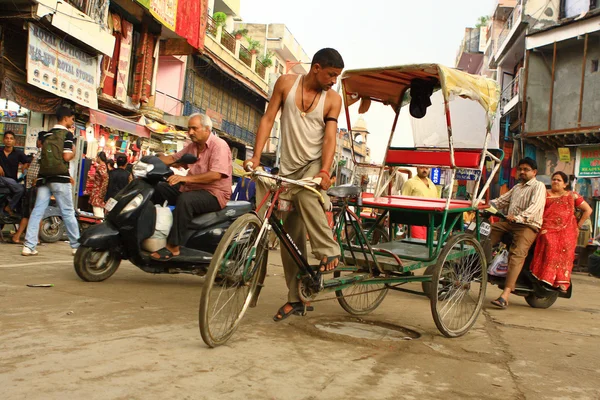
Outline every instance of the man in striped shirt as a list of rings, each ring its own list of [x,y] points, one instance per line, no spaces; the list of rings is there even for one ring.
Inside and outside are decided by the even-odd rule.
[[[513,237],[509,252],[508,271],[505,282],[505,287],[500,297],[492,302],[495,306],[505,309],[508,305],[508,297],[515,288],[516,282],[531,246],[534,242],[541,227],[542,223],[546,194],[546,189],[544,184],[536,179],[537,171],[537,164],[535,160],[527,157],[519,161],[517,169],[520,180],[510,191],[491,202],[498,209],[508,209],[506,221],[502,221],[493,225],[490,238],[492,247],[500,241],[505,233],[510,233]]]

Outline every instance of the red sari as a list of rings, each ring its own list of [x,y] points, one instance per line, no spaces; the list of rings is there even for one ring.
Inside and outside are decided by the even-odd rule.
[[[109,178],[106,164],[104,162],[100,162],[96,164],[95,176],[94,174],[93,179],[93,186],[89,201],[90,204],[94,207],[98,207],[102,208],[106,205],[104,199],[107,191],[108,183]]]
[[[583,203],[584,199],[571,191],[560,197],[553,197],[547,196],[543,218],[543,223],[535,245],[534,257],[531,264],[531,272],[538,279],[555,287],[561,286],[566,290],[570,284],[571,273],[573,266],[578,235],[577,220],[574,213],[574,209]]]

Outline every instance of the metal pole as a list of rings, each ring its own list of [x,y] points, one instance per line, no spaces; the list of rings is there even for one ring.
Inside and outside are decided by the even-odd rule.
[[[552,130],[551,129],[552,118],[553,110],[553,97],[555,78],[556,55],[557,49],[557,45],[555,41],[554,43],[553,51],[552,74],[550,92],[548,120],[548,131]]]
[[[587,59],[588,43],[588,35],[586,32],[584,46],[584,51],[582,65],[581,81],[580,90],[579,106],[578,115],[578,120],[577,125],[579,129],[581,127],[582,111],[582,106],[584,93],[585,79],[585,71]]]

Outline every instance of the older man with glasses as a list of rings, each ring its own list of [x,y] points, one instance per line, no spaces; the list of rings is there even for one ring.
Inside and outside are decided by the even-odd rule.
[[[546,191],[545,185],[536,179],[538,165],[535,160],[527,157],[519,161],[517,169],[520,180],[510,191],[491,202],[498,209],[507,209],[507,220],[493,224],[490,240],[493,247],[497,244],[505,233],[511,233],[513,237],[509,252],[508,272],[506,277],[504,289],[500,297],[491,303],[504,310],[508,305],[508,297],[515,288],[517,279],[520,273],[531,246],[534,242],[541,227],[545,203]]]

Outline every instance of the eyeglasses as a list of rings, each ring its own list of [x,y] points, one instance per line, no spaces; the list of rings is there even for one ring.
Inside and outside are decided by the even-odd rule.
[[[527,172],[534,171],[530,168],[518,168],[518,171],[523,172]]]

